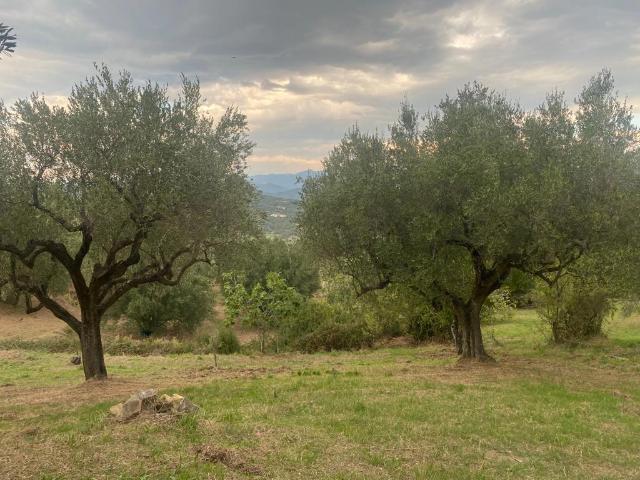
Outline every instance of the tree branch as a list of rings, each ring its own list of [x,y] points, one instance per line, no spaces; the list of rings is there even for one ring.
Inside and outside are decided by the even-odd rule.
[[[449,298],[455,306],[460,306],[464,305],[464,301],[461,297],[447,289],[447,288],[443,286],[435,279],[432,283],[433,288],[437,290],[443,295]]]
[[[32,304],[31,295],[27,293],[25,293],[25,299],[26,313],[29,314],[34,313],[40,310],[44,307],[44,304],[40,302],[38,305],[34,306]]]
[[[32,200],[30,204],[31,206],[44,213],[61,226],[68,232],[79,232],[82,228],[82,223],[75,224],[66,220],[65,218],[57,214],[42,204],[39,197],[39,183],[44,173],[44,169],[42,167],[36,176],[32,189]]]
[[[52,312],[55,316],[63,321],[79,335],[81,334],[82,324],[77,318],[60,304],[48,296],[45,286],[32,284],[28,277],[18,275],[16,267],[15,256],[11,257],[11,281],[15,289],[25,293],[26,297],[26,310],[28,314],[35,312],[45,307]],[[33,295],[40,302],[36,307],[32,306],[29,294]]]
[[[91,229],[87,223],[84,221],[81,229],[82,233],[82,241],[80,247],[76,253],[74,260],[74,264],[79,268],[81,267],[83,262],[91,247],[93,237],[91,233]]]
[[[387,286],[391,284],[391,279],[387,277],[382,277],[376,284],[370,285],[364,285],[358,281],[357,283],[358,285],[356,289],[356,296],[360,297],[372,291],[379,290],[386,288]]]
[[[67,268],[71,268],[74,262],[65,245],[61,243],[48,240],[29,240],[23,250],[13,244],[6,244],[0,243],[0,251],[4,251],[11,254],[20,259],[23,264],[29,268],[33,268],[37,257],[44,253],[49,253]]]
[[[578,243],[577,243],[568,248],[570,249],[567,259],[558,258],[558,263],[553,265],[548,265],[536,270],[528,271],[533,275],[543,280],[548,286],[552,286],[560,280],[564,276],[566,268],[568,267],[580,259],[586,250],[586,246]],[[552,278],[549,277],[545,274],[554,274]],[[577,247],[577,250],[572,250],[571,252],[572,247]]]
[[[131,290],[145,284],[154,283],[159,283],[164,285],[171,286],[178,284],[188,269],[197,263],[210,263],[209,257],[199,258],[194,254],[180,269],[175,275],[173,271],[176,262],[183,256],[189,253],[193,253],[192,249],[187,248],[176,251],[171,258],[164,262],[156,262],[152,265],[148,265],[131,278],[125,279],[121,277],[114,280],[105,285],[104,289],[100,296],[103,298],[98,308],[101,315],[124,295]],[[107,297],[109,291],[113,292]]]

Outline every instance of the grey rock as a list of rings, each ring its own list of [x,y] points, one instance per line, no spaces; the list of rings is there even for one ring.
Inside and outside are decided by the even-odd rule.
[[[149,408],[153,409],[157,399],[157,393],[155,389],[146,389],[148,390],[143,390],[131,396],[130,400],[135,398],[140,400],[142,403],[142,408]]]
[[[192,413],[200,409],[188,399],[178,394],[171,395],[163,394],[158,400],[156,406],[156,411],[163,413],[170,412],[175,414]]]
[[[169,395],[165,394],[159,397],[155,389],[149,389],[135,393],[127,401],[112,406],[108,411],[119,421],[127,421],[137,416],[142,412],[161,413],[168,413],[176,415],[196,412],[200,408],[195,405],[189,400],[179,394]]]
[[[152,389],[144,390],[132,395],[129,399],[110,408],[109,412],[120,421],[127,421],[139,415],[143,409],[148,409],[153,410],[155,405],[156,391]]]

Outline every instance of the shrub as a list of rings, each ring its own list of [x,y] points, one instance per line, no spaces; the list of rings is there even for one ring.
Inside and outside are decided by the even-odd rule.
[[[513,319],[513,315],[516,307],[516,304],[512,297],[510,290],[506,288],[494,291],[489,297],[482,307],[481,314],[482,321],[486,323],[502,323],[507,322]]]
[[[377,335],[388,338],[401,336],[407,333],[408,329],[408,323],[411,317],[415,312],[416,308],[413,297],[407,294],[405,290],[391,286],[384,289],[371,292],[359,298],[345,299],[342,304],[350,305],[352,311],[358,307],[358,316],[367,319],[368,323],[374,327]]]
[[[323,296],[329,304],[352,304],[358,300],[357,292],[354,287],[353,279],[347,275],[341,274],[334,274],[329,271],[323,283],[322,290]]]
[[[607,316],[613,309],[613,304],[606,290],[577,279],[563,279],[553,286],[542,291],[540,306],[537,311],[550,327],[553,341],[557,343],[570,343],[594,337],[601,334],[603,324]]]
[[[193,332],[210,313],[213,305],[213,295],[211,289],[211,282],[207,277],[199,275],[191,275],[175,286],[166,286],[158,284],[152,284],[130,291],[117,310],[126,316],[128,320],[142,336],[147,336],[164,333],[180,334]]]
[[[231,354],[236,353],[240,351],[240,343],[236,335],[231,328],[226,327],[222,327],[218,332],[217,336],[215,340],[215,349],[216,353],[227,354]]]
[[[370,317],[358,304],[331,304],[317,300],[308,300],[302,304],[295,315],[289,316],[279,329],[279,334],[285,346],[306,352],[359,349],[370,346],[378,335],[375,326]]]
[[[225,303],[228,317],[232,322],[238,320],[246,327],[259,329],[260,333],[260,350],[264,352],[267,333],[281,330],[289,318],[296,316],[305,302],[305,298],[293,288],[288,286],[286,282],[278,273],[269,272],[266,277],[265,284],[257,283],[249,293],[239,280],[230,275],[225,275],[224,280]]]
[[[289,286],[295,288],[297,292],[307,297],[313,294],[320,286],[319,272],[318,265],[299,242],[291,242],[276,238],[261,238],[245,245],[249,248],[240,249],[227,256],[221,269],[228,273],[233,271],[240,274],[244,286],[249,292],[258,284],[266,285],[267,277],[270,272],[277,272]]]
[[[375,338],[371,331],[365,323],[348,323],[344,324],[336,323],[331,323],[322,326],[298,339],[295,344],[297,349],[308,353],[320,351],[345,350],[354,350],[372,346]]]
[[[408,328],[408,332],[416,342],[423,342],[430,339],[443,339],[451,337],[451,332],[452,318],[451,313],[447,310],[436,310],[433,308],[428,307],[415,313],[409,319]]]
[[[278,332],[284,344],[290,346],[295,345],[296,341],[321,326],[330,322],[334,316],[335,308],[324,302],[311,300],[303,303],[298,309],[295,315],[290,315],[280,326]]]
[[[8,285],[0,288],[0,302],[8,304],[8,305],[17,306],[20,301],[20,296],[18,292],[17,292]]]

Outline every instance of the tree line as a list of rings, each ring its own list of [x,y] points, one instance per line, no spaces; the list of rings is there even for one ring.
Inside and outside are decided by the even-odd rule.
[[[305,181],[300,206],[298,244],[261,240],[260,219],[255,207],[256,192],[244,172],[252,147],[245,116],[231,107],[217,121],[200,114],[201,99],[198,82],[183,78],[181,93],[172,101],[165,88],[151,82],[138,86],[126,71],[114,77],[107,67],[96,67],[96,74],[73,88],[66,107],[52,107],[36,95],[0,109],[0,284],[15,291],[29,312],[46,308],[78,334],[86,379],[107,377],[102,346],[101,325],[111,312],[122,311],[139,319],[144,334],[171,321],[149,298],[172,302],[166,287],[193,283],[199,290],[188,298],[207,300],[206,284],[188,275],[198,265],[212,265],[220,282],[224,271],[244,272],[224,280],[231,317],[244,318],[264,333],[273,328],[310,351],[330,338],[333,345],[357,346],[370,341],[365,320],[341,324],[339,318],[368,317],[372,311],[360,309],[359,298],[371,297],[415,312],[417,304],[428,306],[431,324],[452,318],[451,332],[462,358],[489,359],[482,340],[481,315],[493,293],[522,274],[555,286],[570,274],[587,270],[620,282],[619,292],[634,290],[633,268],[638,215],[638,135],[629,106],[617,96],[611,72],[603,71],[590,80],[571,107],[560,92],[550,93],[540,107],[530,112],[479,83],[469,84],[422,117],[410,104],[402,104],[399,117],[386,136],[351,129],[325,160],[322,173]],[[322,302],[308,300],[320,286],[319,267],[335,286],[347,279],[356,288],[329,290]],[[70,284],[81,312],[77,316],[58,297]]]

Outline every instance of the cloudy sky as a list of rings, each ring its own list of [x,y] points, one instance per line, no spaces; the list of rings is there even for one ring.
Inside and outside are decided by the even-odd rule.
[[[138,80],[151,79],[177,87],[180,73],[199,77],[206,100],[205,111],[216,116],[229,104],[237,105],[248,116],[253,138],[258,145],[248,167],[251,173],[292,172],[319,167],[321,160],[349,127],[357,122],[362,128],[383,130],[395,118],[400,101],[405,97],[423,112],[433,107],[442,97],[475,78],[530,107],[538,105],[547,91],[559,87],[572,100],[589,77],[605,66],[613,70],[620,93],[636,106],[636,123],[640,123],[640,1],[636,0],[157,0],[0,0],[0,22],[13,26],[19,41],[15,54],[0,61],[0,95],[7,103],[38,90],[53,102],[61,103],[74,83],[92,73],[92,62],[103,62],[115,69],[129,69]]]

